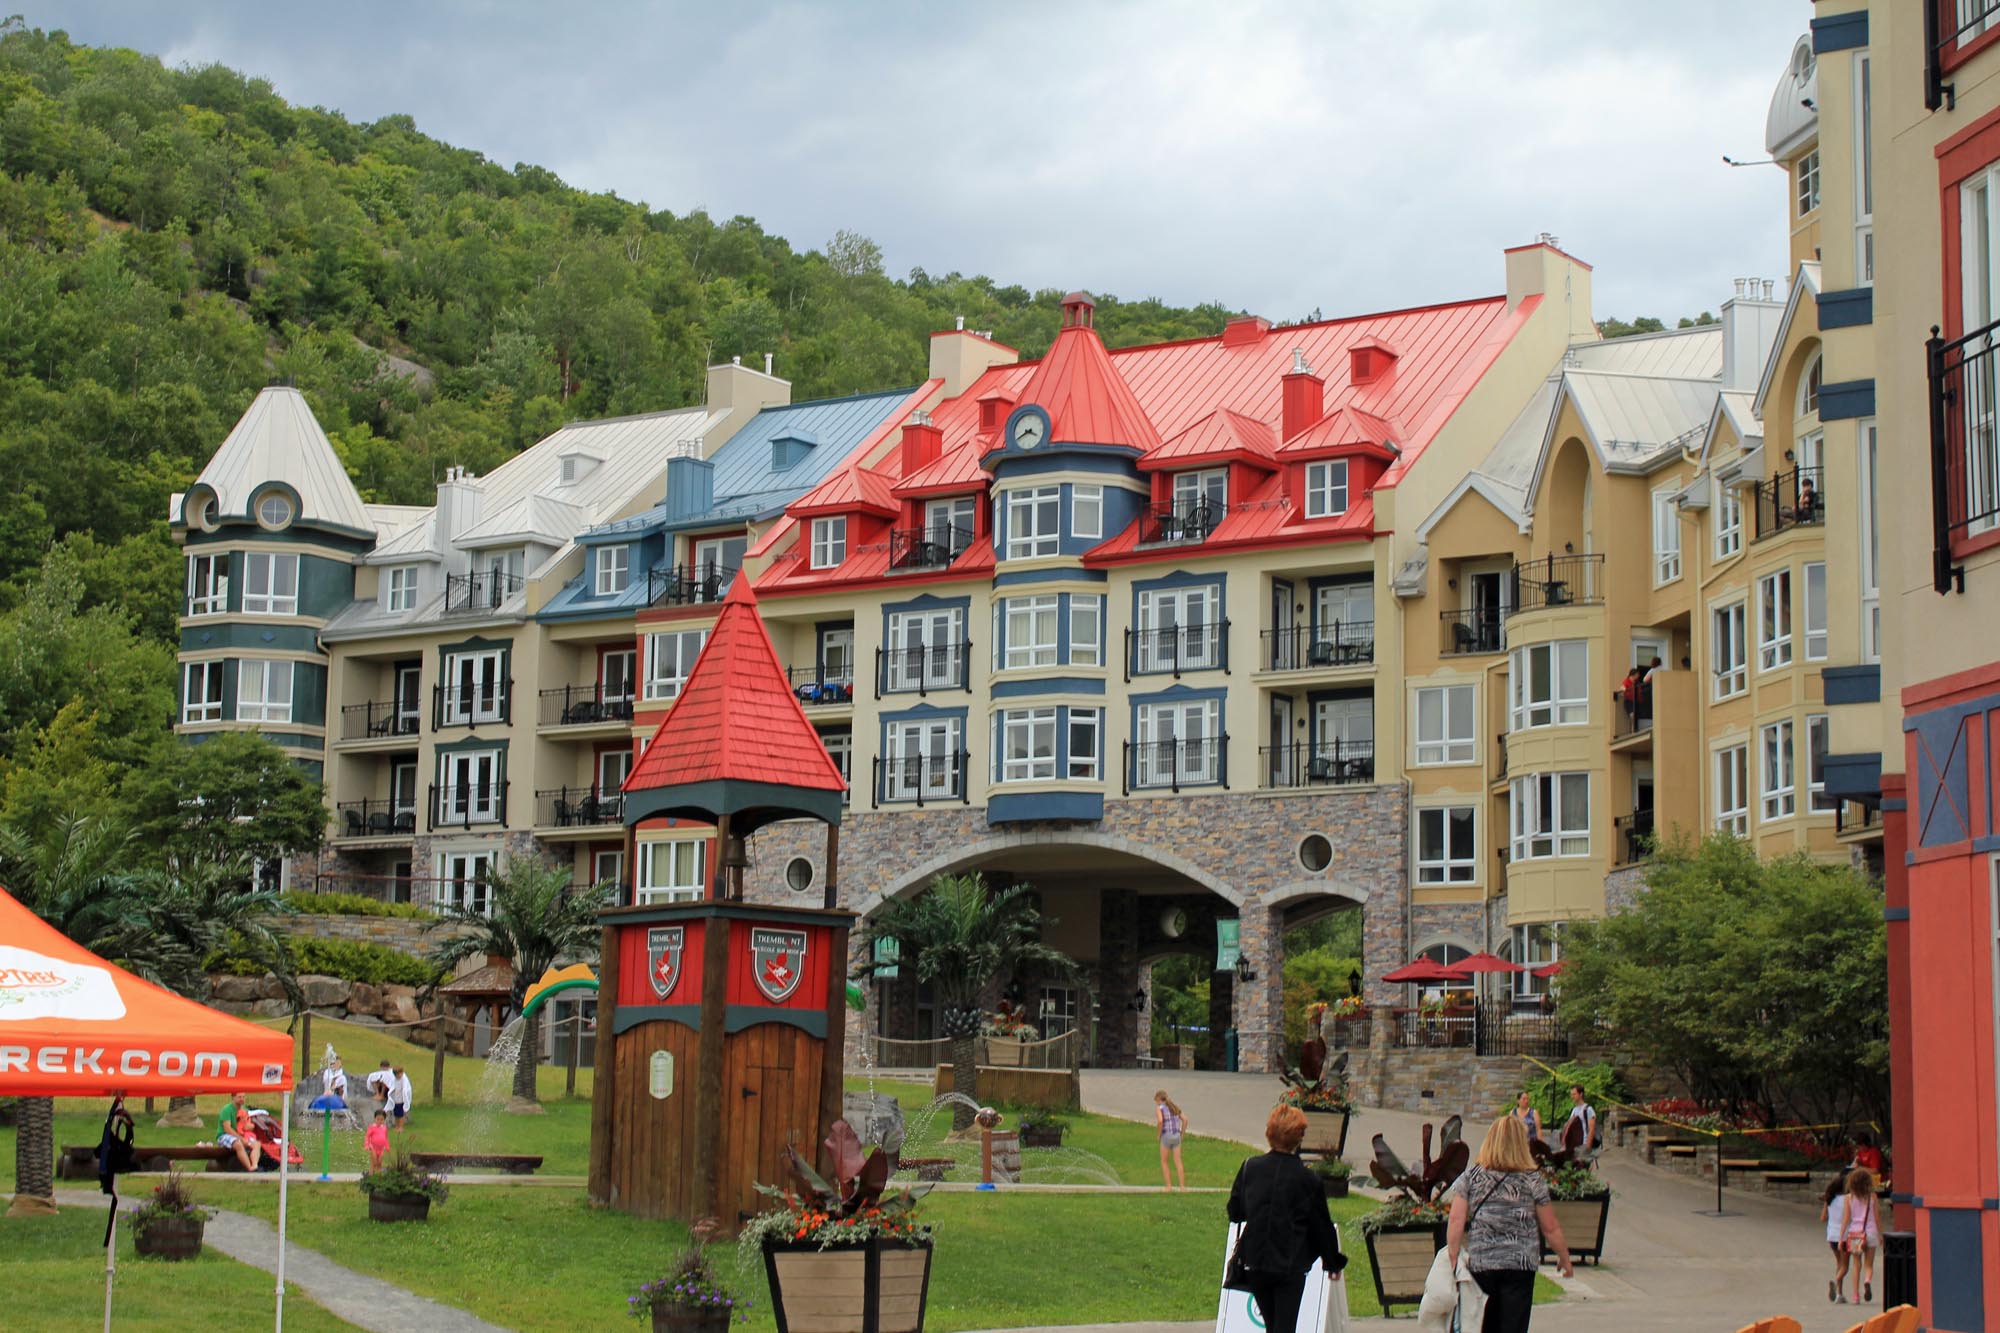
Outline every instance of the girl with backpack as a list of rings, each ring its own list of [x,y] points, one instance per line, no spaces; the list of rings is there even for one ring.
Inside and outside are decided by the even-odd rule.
[[[1854,1274],[1854,1303],[1872,1303],[1872,1274],[1874,1259],[1881,1243],[1874,1175],[1864,1167],[1847,1176],[1847,1190],[1840,1200],[1841,1223],[1840,1227],[1841,1245]]]

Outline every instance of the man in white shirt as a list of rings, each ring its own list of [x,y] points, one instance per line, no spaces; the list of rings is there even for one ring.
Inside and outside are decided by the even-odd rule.
[[[412,1100],[412,1086],[402,1066],[398,1064],[393,1066],[388,1087],[389,1117],[394,1127],[400,1129],[405,1123]]]
[[[338,1097],[344,1104],[348,1093],[348,1081],[343,1069],[341,1060],[336,1055],[321,1072],[322,1094]]]
[[[1573,1104],[1568,1122],[1582,1121],[1583,1133],[1580,1147],[1583,1156],[1589,1156],[1597,1145],[1597,1114],[1588,1102],[1585,1091],[1581,1085],[1573,1085],[1570,1090]],[[1563,1138],[1567,1139],[1567,1121]]]
[[[390,1061],[384,1058],[379,1068],[368,1075],[365,1081],[365,1087],[376,1102],[375,1110],[387,1113],[393,1080]]]

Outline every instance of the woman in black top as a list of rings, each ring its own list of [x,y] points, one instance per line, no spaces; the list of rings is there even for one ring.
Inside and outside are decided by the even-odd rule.
[[[1274,1333],[1289,1333],[1296,1325],[1307,1275],[1316,1259],[1329,1275],[1338,1274],[1346,1265],[1320,1183],[1296,1155],[1308,1124],[1303,1113],[1293,1106],[1279,1106],[1268,1118],[1265,1135],[1272,1151],[1241,1164],[1228,1201],[1228,1220],[1245,1224],[1233,1253],[1243,1262],[1264,1327]]]

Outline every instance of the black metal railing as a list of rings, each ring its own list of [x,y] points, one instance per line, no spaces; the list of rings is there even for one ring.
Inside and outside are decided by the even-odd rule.
[[[972,542],[974,534],[971,528],[946,523],[914,528],[892,529],[890,535],[890,556],[889,567],[893,570],[915,570],[947,568]]]
[[[1573,555],[1552,555],[1516,564],[1513,571],[1513,597],[1509,615],[1552,607],[1598,604],[1604,600],[1603,554]]]
[[[1324,740],[1316,742],[1298,741],[1284,745],[1260,748],[1266,787],[1295,788],[1325,785],[1352,785],[1373,783],[1375,773],[1375,747],[1373,741]]]
[[[1503,652],[1506,648],[1504,619],[1501,611],[1493,606],[1441,612],[1441,650],[1445,655],[1487,654]]]
[[[1941,106],[1955,111],[1955,85],[1944,81],[1948,63],[1967,34],[1985,30],[2000,11],[2000,0],[1990,0],[1968,7],[1959,0],[1920,0],[1924,15],[1924,33],[1926,53],[1924,88],[1924,106],[1933,112]]]
[[[1618,864],[1631,865],[1652,858],[1655,846],[1653,809],[1639,809],[1627,815],[1614,817],[1614,846],[1618,855]]]
[[[488,825],[505,827],[508,781],[459,785],[430,784],[428,790],[429,828],[433,830],[453,827],[468,828]]]
[[[621,792],[604,793],[594,787],[563,787],[555,789],[536,791],[535,823],[540,827],[583,827],[616,826],[622,823],[624,800]]]
[[[1571,1039],[1566,1029],[1553,1013],[1520,1010],[1481,1003],[1474,1008],[1474,1053],[1479,1056],[1533,1057],[1544,1060],[1566,1060],[1571,1054]]]
[[[1218,622],[1140,630],[1125,630],[1126,680],[1135,675],[1170,673],[1177,677],[1185,671],[1210,670],[1228,671],[1228,633],[1230,622],[1226,619]]]
[[[1365,1050],[1369,1048],[1372,1034],[1372,1014],[1364,1012],[1353,1016],[1333,1018],[1329,1025],[1334,1049],[1345,1050]]]
[[[433,687],[433,729],[451,726],[505,725],[511,720],[511,679],[489,684],[466,686],[448,686],[441,683]]]
[[[718,603],[727,591],[737,572],[737,568],[710,561],[697,564],[686,564],[648,570],[648,606]]]
[[[443,901],[442,887],[453,881],[430,877],[338,872],[315,873],[308,891],[315,894],[341,893],[369,897],[382,902],[434,907]]]
[[[1471,1049],[1476,1044],[1477,1007],[1469,1001],[1470,991],[1454,991],[1449,994],[1469,996],[1466,1003],[1418,1008],[1395,1008],[1391,1013],[1389,1046],[1398,1049]]]
[[[913,692],[922,695],[934,690],[960,689],[970,691],[969,672],[972,644],[967,642],[919,645],[912,647],[876,649],[876,695]]]
[[[1637,687],[1636,698],[1627,698],[1623,686],[1614,691],[1612,700],[1613,740],[1643,734],[1653,728],[1653,691],[1649,685],[1642,683]]]
[[[1203,499],[1153,509],[1147,516],[1140,540],[1142,544],[1192,544],[1202,542],[1217,527],[1226,515],[1226,506]]]
[[[420,714],[416,710],[403,708],[396,700],[342,706],[342,740],[374,740],[417,735],[420,729]]]
[[[1837,836],[1881,831],[1884,823],[1880,804],[1844,799],[1837,804],[1835,811],[1835,830]]]
[[[373,837],[401,837],[414,835],[416,827],[416,811],[413,803],[400,803],[393,800],[363,800],[338,803],[336,807],[337,837],[350,838]]]
[[[829,673],[821,666],[796,666],[787,669],[787,677],[801,703],[807,707],[852,703],[854,695],[854,683],[851,674]]]
[[[969,770],[969,752],[962,750],[944,756],[916,755],[878,757],[873,761],[875,804],[913,803],[920,807],[926,804],[955,800],[963,803],[969,801],[967,778]]]
[[[1227,761],[1228,735],[1145,742],[1126,742],[1124,746],[1125,791],[1167,789],[1176,792],[1187,786],[1228,786]]]
[[[446,595],[443,613],[447,615],[484,613],[498,611],[506,602],[525,588],[526,580],[524,576],[496,570],[446,576]]]
[[[1964,591],[1964,567],[1955,553],[1956,544],[1977,533],[2000,531],[2000,370],[1996,370],[1996,354],[2000,354],[2000,320],[1954,340],[1943,341],[1934,327],[1927,343],[1933,545],[1933,585],[1936,592]]]
[[[1347,620],[1263,631],[1266,670],[1304,670],[1367,664],[1375,660],[1375,629],[1373,620]]]
[[[1768,480],[1757,484],[1755,489],[1756,537],[1761,538],[1802,526],[1818,525],[1824,523],[1825,503],[1822,488],[1822,469],[1816,466],[1801,466],[1774,475]]]
[[[632,721],[634,707],[634,696],[632,683],[615,684],[608,688],[601,682],[543,689],[540,693],[539,722],[543,727],[576,726]]]

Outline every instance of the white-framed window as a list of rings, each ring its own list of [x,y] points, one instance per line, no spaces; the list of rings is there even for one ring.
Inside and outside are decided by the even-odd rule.
[[[1803,569],[1804,609],[1804,642],[1805,656],[1808,661],[1824,661],[1828,656],[1828,613],[1826,579],[1827,569],[1825,562],[1808,562]]]
[[[1760,778],[1761,818],[1770,821],[1792,816],[1796,811],[1794,730],[1792,721],[1788,719],[1764,725],[1760,730]]]
[[[222,718],[225,662],[221,661],[196,661],[185,663],[183,669],[183,692],[182,723],[215,722]]]
[[[390,566],[384,571],[385,589],[385,610],[391,614],[411,611],[416,607],[419,570],[415,565]]]
[[[1871,58],[1868,50],[1857,51],[1853,61],[1854,89],[1852,104],[1854,121],[1852,134],[1855,151],[1855,269],[1858,286],[1872,286],[1874,274],[1872,148],[1872,101]],[[1983,5],[1990,0],[1978,0]]]
[[[1717,830],[1739,836],[1747,836],[1749,831],[1748,761],[1748,746],[1738,745],[1715,750],[1714,754],[1715,772],[1715,807],[1714,825]]]
[[[1418,884],[1465,884],[1477,879],[1476,808],[1473,804],[1420,808],[1416,811],[1417,879]]]
[[[817,668],[821,682],[846,684],[852,682],[854,675],[854,630],[850,627],[825,630],[819,637]]]
[[[2000,401],[1993,388],[1991,373],[1975,374],[1971,368],[1975,356],[1991,357],[1991,348],[2000,340],[1990,336],[1966,344],[1965,400],[1959,408],[1962,460],[1962,514],[1969,518],[1968,533],[1977,536],[2000,526]],[[1961,224],[1960,271],[1964,333],[1973,334],[2000,319],[2000,164],[1996,164],[1960,184]]]
[[[257,519],[262,526],[274,529],[283,528],[292,520],[293,508],[288,497],[277,491],[267,491],[257,502]]]
[[[1757,582],[1759,671],[1770,671],[1789,666],[1793,659],[1791,573],[1789,569],[1782,569],[1760,577]]]
[[[646,670],[643,696],[650,701],[675,699],[685,684],[705,642],[707,630],[699,629],[649,633],[646,637]]]
[[[1590,853],[1590,775],[1586,773],[1544,773],[1519,776],[1510,783],[1510,809],[1513,831],[1512,859],[1516,861],[1552,857],[1583,857]]]
[[[446,751],[438,756],[438,822],[442,824],[498,823],[504,815],[504,789],[500,776],[503,751],[496,749]]]
[[[225,554],[204,554],[188,556],[187,591],[187,616],[194,616],[225,613],[227,609],[229,557]]]
[[[1798,160],[1795,170],[1796,193],[1795,197],[1798,216],[1803,217],[1820,207],[1820,163],[1819,150],[1815,147]]]
[[[847,516],[816,517],[812,522],[810,536],[810,567],[815,570],[834,568],[844,562],[847,545]]]
[[[615,798],[622,792],[623,784],[629,776],[634,763],[634,752],[628,745],[597,752],[595,767],[595,791],[600,798]]]
[[[640,905],[701,900],[705,892],[706,853],[708,838],[695,839],[677,839],[640,843],[638,848],[640,868],[634,900]]]
[[[1073,780],[1096,780],[1101,776],[1102,709],[1073,707],[1067,709],[1067,777]]]
[[[1734,486],[1716,482],[1714,550],[1715,558],[1719,561],[1735,555],[1741,550],[1743,538],[1743,508],[1739,492]]]
[[[999,739],[1000,743],[996,779],[1004,783],[1055,779],[1057,755],[1057,709],[1053,706],[1005,710],[1000,715]]]
[[[955,607],[899,612],[889,615],[886,675],[886,690],[896,692],[945,688],[961,685],[965,654],[963,608]]]
[[[1077,484],[1072,487],[1072,531],[1074,536],[1084,539],[1097,539],[1103,536],[1103,486],[1094,484]]]
[[[820,732],[821,740],[843,779],[851,790],[852,782],[852,732],[846,730]],[[842,792],[843,804],[849,800],[850,791]]]
[[[1957,42],[1961,45],[1992,28],[2000,26],[2000,5],[1996,5],[1993,0],[1956,0],[1957,21]]]
[[[1878,432],[1876,419],[1870,418],[1858,422],[1859,506],[1862,528],[1859,545],[1860,567],[1861,656],[1864,662],[1880,662],[1881,652],[1880,536],[1877,482]]]
[[[1678,489],[1670,485],[1652,492],[1653,549],[1655,562],[1654,581],[1656,586],[1680,579],[1682,572],[1682,552],[1680,514],[1674,499]]]
[[[1012,669],[1056,665],[1059,657],[1059,597],[1053,593],[1033,596],[1005,598],[1001,604],[1005,644],[1003,668]]]
[[[297,615],[299,563],[299,555],[252,551],[245,553],[245,579],[242,610],[245,615]]]
[[[1807,716],[1808,813],[1821,814],[1834,813],[1839,808],[1840,800],[1828,796],[1825,791],[1826,764],[1830,746],[1830,720],[1828,714],[1812,714]]]
[[[1227,509],[1227,468],[1175,473],[1171,485],[1171,501],[1175,513],[1184,518],[1200,514],[1205,507],[1208,528],[1220,522]]]
[[[443,908],[489,914],[491,906],[491,889],[489,880],[495,865],[495,855],[489,851],[445,851],[438,854],[438,897]]]
[[[1796,415],[1799,420],[1818,419],[1822,381],[1823,358],[1816,354],[1808,363],[1805,373],[1801,379],[1797,402]],[[1796,460],[1801,463],[1809,465],[1816,462],[1818,450],[1815,445],[1808,445]]]
[[[1137,604],[1137,659],[1134,670],[1144,673],[1212,669],[1220,664],[1223,631],[1220,622],[1221,593],[1218,584],[1201,584],[1167,589],[1151,589],[1140,592]]]
[[[1474,688],[1470,683],[1444,686],[1421,687],[1416,690],[1416,727],[1415,766],[1423,766],[1474,763],[1476,758],[1474,711]]]
[[[1076,666],[1099,666],[1103,664],[1103,617],[1104,597],[1098,594],[1073,594],[1070,598],[1069,621],[1070,643],[1070,664]]]
[[[1010,490],[1006,495],[1006,559],[1023,559],[1057,555],[1060,550],[1060,486]]]
[[[636,650],[628,648],[602,651],[598,661],[598,683],[601,703],[629,703],[633,700],[636,682]]]
[[[1512,926],[1509,940],[1511,960],[1526,970],[1512,975],[1511,988],[1517,1000],[1532,1002],[1548,992],[1551,978],[1533,975],[1537,969],[1561,960],[1561,922],[1546,922]]]
[[[975,497],[963,496],[928,500],[924,507],[924,524],[929,542],[948,553],[953,560],[970,545],[975,532]]]
[[[1510,666],[1511,698],[1510,730],[1518,731],[1553,725],[1578,725],[1588,723],[1590,686],[1588,642],[1584,640],[1565,640],[1514,649]]]
[[[1740,601],[1714,608],[1712,612],[1712,668],[1715,680],[1714,698],[1719,701],[1741,694],[1747,687],[1746,603]]]
[[[1143,704],[1136,709],[1135,724],[1137,759],[1134,786],[1153,788],[1219,782],[1223,740],[1220,724],[1220,704],[1214,700]]]
[[[1310,519],[1334,516],[1345,513],[1348,507],[1348,462],[1344,459],[1310,462],[1306,466],[1306,517]]]
[[[464,725],[504,721],[507,714],[508,682],[505,678],[506,656],[500,649],[448,654],[444,662],[442,712],[444,725]]]
[[[604,849],[593,851],[591,859],[591,884],[596,885],[622,885],[624,873],[624,854],[622,849]]]
[[[959,718],[954,717],[895,721],[886,726],[884,762],[885,768],[884,799],[893,801],[946,799],[960,795],[961,770]]]
[[[293,662],[259,659],[244,659],[238,662],[238,686],[237,719],[243,721],[286,722],[291,720],[293,689]]]
[[[629,584],[631,549],[629,544],[599,546],[596,551],[596,568],[595,593],[599,596],[610,596],[623,593]]]

